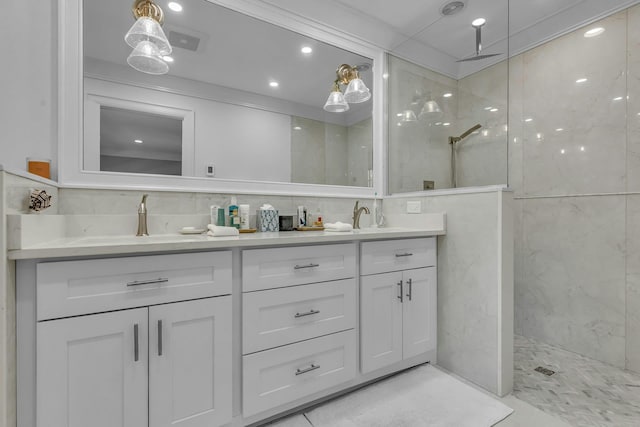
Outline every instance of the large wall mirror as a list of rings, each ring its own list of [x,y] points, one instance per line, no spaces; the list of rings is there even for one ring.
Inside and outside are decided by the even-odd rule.
[[[314,38],[301,33],[307,28],[299,22],[287,28],[267,22],[207,0],[181,0],[181,11],[172,11],[167,0],[155,1],[164,11],[163,29],[173,48],[166,62],[170,71],[161,75],[144,74],[128,65],[127,59],[132,49],[124,42],[124,36],[135,21],[132,12],[133,0],[69,0],[63,14],[65,48],[83,46],[77,68],[82,105],[77,109],[81,116],[79,141],[64,137],[61,147],[62,181],[72,185],[145,186],[217,191],[246,191],[369,196],[383,181],[374,164],[381,164],[382,126],[374,116],[376,108],[381,112],[382,52],[360,43],[341,39],[340,35],[314,30]],[[373,96],[362,103],[350,103],[346,112],[328,112],[323,108],[332,89],[337,69],[342,63],[355,67]],[[76,11],[82,18],[77,27],[79,43],[74,45],[74,26],[68,25]],[[75,127],[66,125],[61,134],[74,135]],[[67,109],[73,100],[65,90]],[[73,75],[65,75],[66,79],[73,83]]]

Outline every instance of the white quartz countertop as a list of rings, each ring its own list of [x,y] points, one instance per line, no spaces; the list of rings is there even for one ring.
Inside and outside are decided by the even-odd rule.
[[[354,230],[350,232],[303,231],[249,233],[230,237],[209,237],[203,234],[199,235],[165,234],[140,237],[132,236],[102,236],[70,237],[32,245],[8,251],[8,258],[14,260],[89,256],[178,251],[219,249],[311,244],[324,243],[435,236],[445,234],[444,225],[438,227],[422,228],[405,228],[389,227]]]

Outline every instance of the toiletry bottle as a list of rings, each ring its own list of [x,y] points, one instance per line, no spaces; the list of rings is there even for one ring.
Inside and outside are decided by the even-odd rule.
[[[229,218],[229,226],[234,227],[239,229],[240,228],[239,209],[237,205],[237,200],[235,196],[234,196],[232,197],[231,198],[231,203],[228,208]]]
[[[378,206],[377,191],[376,193],[375,191],[373,204],[371,212],[372,214],[372,222],[371,227],[373,228],[377,228],[378,226]]]
[[[249,219],[250,205],[246,204],[239,205],[240,228],[241,229],[249,229]]]
[[[307,211],[306,207],[302,206],[298,206],[297,210],[298,216],[298,227],[306,227],[307,225]]]
[[[220,225],[217,223],[218,217],[218,206],[214,205],[211,205],[210,208],[210,224],[213,225]]]

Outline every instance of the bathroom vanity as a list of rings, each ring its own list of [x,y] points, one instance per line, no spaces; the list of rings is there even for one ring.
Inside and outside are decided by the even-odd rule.
[[[229,238],[166,239],[144,245],[134,239],[66,242],[11,251],[10,256],[17,261],[18,343],[18,426],[61,427],[70,425],[115,426],[237,426],[257,423],[397,371],[436,359],[436,235],[444,234],[444,227],[430,230],[386,229],[338,233],[267,233]]]

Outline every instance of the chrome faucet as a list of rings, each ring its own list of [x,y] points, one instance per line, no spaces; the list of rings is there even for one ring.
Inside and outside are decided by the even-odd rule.
[[[359,207],[359,201],[356,201],[353,212],[353,224],[352,224],[354,229],[358,229],[360,228],[359,223],[360,217],[363,211],[367,214],[370,214],[369,208],[365,206]]]
[[[138,228],[136,236],[148,236],[147,223],[147,215],[146,200],[148,196],[147,194],[144,194],[142,198],[141,202],[138,208]]]

